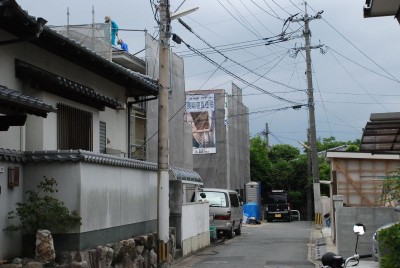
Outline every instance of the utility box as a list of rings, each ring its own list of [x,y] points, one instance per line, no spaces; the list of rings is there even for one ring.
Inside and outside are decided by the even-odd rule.
[[[261,194],[260,183],[258,182],[250,182],[246,184],[246,203],[253,203],[253,202],[258,204],[261,205]]]

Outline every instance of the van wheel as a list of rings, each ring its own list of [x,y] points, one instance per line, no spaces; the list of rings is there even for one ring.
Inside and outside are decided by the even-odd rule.
[[[235,234],[233,225],[230,229],[230,230],[227,231],[227,235],[228,239],[232,239],[233,238]]]
[[[242,223],[241,221],[238,227],[235,231],[236,236],[237,235],[241,235],[241,231]]]

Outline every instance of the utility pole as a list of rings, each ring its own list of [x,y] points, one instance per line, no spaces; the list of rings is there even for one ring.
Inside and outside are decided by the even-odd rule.
[[[169,0],[160,0],[159,13],[160,11],[159,36],[159,85],[158,108],[158,185],[158,191],[157,222],[158,244],[158,267],[168,267],[169,249],[168,247],[169,243],[169,180],[169,150],[168,146],[169,136],[169,104],[168,93],[170,89],[169,53],[170,47],[169,41],[170,35],[170,21]]]
[[[312,172],[311,155],[311,147],[306,147],[307,157],[307,219],[308,221],[312,221],[312,191],[313,185],[310,184],[309,181],[312,176]],[[310,139],[310,130],[308,127],[307,132],[307,142],[309,146],[311,144]]]
[[[305,47],[298,49],[301,50],[305,50],[306,54],[306,59],[307,89],[308,98],[309,120],[310,134],[311,156],[311,166],[313,181],[314,204],[315,220],[315,224],[322,224],[322,210],[320,194],[320,185],[318,163],[318,157],[316,137],[315,112],[315,106],[313,94],[312,72],[311,57],[311,49],[323,47],[321,45],[317,46],[311,46],[310,43],[311,32],[309,28],[309,22],[312,20],[321,18],[322,11],[318,12],[315,16],[308,16],[307,11],[307,2],[305,2],[305,14],[302,18],[298,19],[291,19],[292,22],[304,21],[304,30],[303,34],[305,38]]]
[[[269,127],[268,123],[266,123],[264,135],[265,135],[265,138],[267,149],[269,145]]]

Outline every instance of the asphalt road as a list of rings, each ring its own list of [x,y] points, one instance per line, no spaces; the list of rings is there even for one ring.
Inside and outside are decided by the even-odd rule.
[[[242,267],[250,268],[254,267],[275,268],[307,268],[316,267],[313,263],[307,260],[308,256],[308,249],[312,223],[304,221],[297,222],[281,222],[263,223],[259,225],[245,225],[242,230],[242,235],[229,240],[219,241],[206,249],[173,265],[172,267],[220,268],[231,268]]]

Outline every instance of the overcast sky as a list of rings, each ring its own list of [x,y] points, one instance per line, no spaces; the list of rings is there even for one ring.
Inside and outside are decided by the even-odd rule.
[[[285,24],[285,20],[291,15],[298,13],[298,18],[304,15],[304,1],[294,0],[186,0],[180,10],[199,6],[199,10],[183,18],[196,34],[225,55],[228,59],[217,53],[211,53],[206,44],[175,21],[172,25],[174,33],[178,34],[187,44],[201,51],[208,57],[236,76],[236,78],[227,74],[201,57],[193,55],[184,44],[178,45],[171,41],[173,51],[185,59],[186,90],[220,88],[230,91],[232,82],[243,88],[244,102],[250,112],[250,136],[260,135],[268,122],[270,133],[270,144],[286,143],[301,148],[297,141],[305,141],[308,124],[308,113],[306,108],[295,110],[290,108],[293,104],[307,104],[305,67],[305,53],[301,51],[295,55],[293,48],[304,46],[304,39],[300,37],[302,24],[296,23]],[[364,0],[339,0],[335,1],[309,0],[308,5],[308,15],[315,15],[318,11],[323,10],[322,19],[315,19],[310,22],[312,45],[324,44],[323,53],[318,49],[312,50],[313,79],[316,114],[317,137],[323,138],[333,136],[340,140],[352,140],[361,138],[363,128],[368,120],[371,113],[398,112],[400,101],[400,73],[399,64],[400,24],[392,17],[363,19]],[[67,25],[67,6],[70,13],[69,24],[87,24],[92,22],[92,5],[95,11],[95,22],[103,22],[105,14],[111,16],[122,29],[146,30],[151,34],[157,35],[157,25],[152,12],[150,1],[138,0],[103,1],[73,0],[19,0],[18,3],[33,16],[42,17],[48,20],[48,25]],[[131,54],[144,48],[143,32],[120,31],[119,35],[129,45]],[[284,31],[288,33],[293,32],[293,40],[269,45],[262,39],[280,35]],[[183,0],[170,0],[171,10],[175,11]],[[270,96],[264,92],[272,93],[276,98]]]

